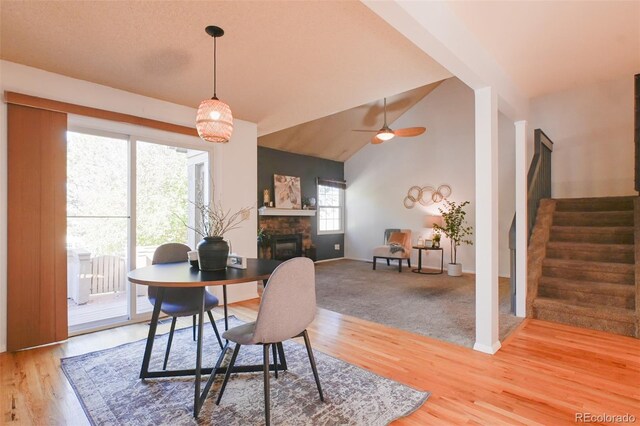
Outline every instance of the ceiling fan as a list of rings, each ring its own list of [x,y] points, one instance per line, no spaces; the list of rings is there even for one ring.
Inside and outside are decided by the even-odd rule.
[[[388,141],[396,136],[401,137],[412,137],[420,135],[426,131],[426,127],[415,127],[405,128],[394,130],[389,127],[387,123],[386,112],[386,98],[384,98],[384,123],[383,127],[379,130],[352,130],[359,132],[375,132],[376,134],[371,140],[371,144],[379,144],[385,141]]]

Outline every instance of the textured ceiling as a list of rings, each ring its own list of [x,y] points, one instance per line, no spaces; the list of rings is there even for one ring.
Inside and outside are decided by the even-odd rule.
[[[353,132],[353,129],[366,129],[378,131],[382,126],[384,120],[383,101],[379,100],[286,129],[258,138],[258,145],[289,152],[340,161],[345,161],[369,142],[376,133],[369,133]],[[441,82],[437,82],[396,95],[387,97],[387,123],[393,128],[394,121],[438,86]],[[424,123],[411,123],[412,127],[424,126]]]
[[[225,35],[218,43],[218,96],[230,105],[235,117],[257,123],[260,136],[447,78],[450,74],[358,1],[307,1],[301,2],[255,1],[1,1],[0,57],[6,60],[195,108],[201,100],[212,96],[212,40],[203,30],[208,24],[224,27]]]
[[[449,3],[453,10],[521,90],[531,97],[614,79],[627,75],[630,79],[640,71],[640,1],[454,1]]]

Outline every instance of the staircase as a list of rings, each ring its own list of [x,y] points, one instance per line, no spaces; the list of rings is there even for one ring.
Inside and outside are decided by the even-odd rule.
[[[535,293],[530,295],[530,315],[535,318],[625,335],[638,337],[636,303],[636,276],[634,234],[634,197],[609,197],[601,198],[566,199],[550,200],[552,204],[541,205],[529,250],[537,250],[533,245],[538,245],[538,259],[530,264],[530,290]]]

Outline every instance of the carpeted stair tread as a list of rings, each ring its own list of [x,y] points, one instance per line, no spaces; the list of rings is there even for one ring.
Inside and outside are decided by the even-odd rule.
[[[636,265],[623,263],[599,262],[567,259],[554,259],[546,258],[543,262],[543,266],[559,268],[577,269],[587,271],[605,272],[625,274],[634,274]]]
[[[606,262],[625,263],[634,264],[635,260],[634,246],[629,244],[605,244],[552,241],[547,244],[546,251],[546,255],[548,258]]]
[[[635,319],[634,311],[631,309],[627,309],[615,307],[603,307],[601,306],[595,307],[587,305],[566,302],[542,297],[538,297],[534,302],[534,307],[564,312],[571,314],[603,319],[609,319],[621,322],[625,322],[634,323]]]
[[[607,282],[633,285],[635,282],[634,265],[626,264],[595,262],[575,261],[563,259],[553,259],[545,258],[542,263],[542,276],[599,282]]]
[[[612,306],[630,309],[635,308],[635,289],[633,285],[602,282],[581,281],[568,279],[547,277],[542,277],[539,282],[538,293],[538,297],[560,300],[570,303],[597,306]]]
[[[567,302],[541,297],[537,297],[533,303],[533,307],[536,318],[543,320],[558,322],[572,325],[630,336],[635,335],[635,317],[634,310],[614,307],[598,306],[594,307],[573,302]]]
[[[580,212],[593,211],[623,211],[628,210],[633,211],[634,205],[634,197],[630,196],[624,197],[609,197],[587,198],[557,199],[556,202],[556,211],[576,211]]]
[[[602,235],[613,234],[620,234],[624,235],[629,234],[633,234],[634,230],[633,226],[600,227],[594,226],[587,227],[581,226],[558,226],[554,225],[552,228],[552,232],[575,233],[604,234]]]
[[[571,211],[567,212],[563,211],[558,211],[554,213],[553,220],[553,225],[560,226],[593,226],[598,227],[621,226],[633,226],[634,220],[633,211],[629,210],[627,211],[583,211],[577,212]]]
[[[600,251],[602,250],[629,253],[634,253],[634,246],[631,244],[610,244],[588,243],[573,242],[551,241],[547,244],[547,248],[555,248],[565,250],[595,251]]]
[[[635,294],[634,286],[625,284],[602,282],[597,282],[549,277],[541,277],[539,285],[541,287],[579,291],[592,294],[610,294],[618,296],[626,296],[633,297]]]
[[[600,227],[592,226],[588,227],[582,226],[551,226],[550,241],[576,242],[589,243],[616,244],[634,244],[634,227],[630,226],[622,226]]]

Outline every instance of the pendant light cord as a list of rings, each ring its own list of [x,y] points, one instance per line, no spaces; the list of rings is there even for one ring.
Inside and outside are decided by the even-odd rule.
[[[218,37],[213,36],[214,41],[213,46],[213,87],[214,91],[213,98],[217,100],[216,87],[216,38]]]

